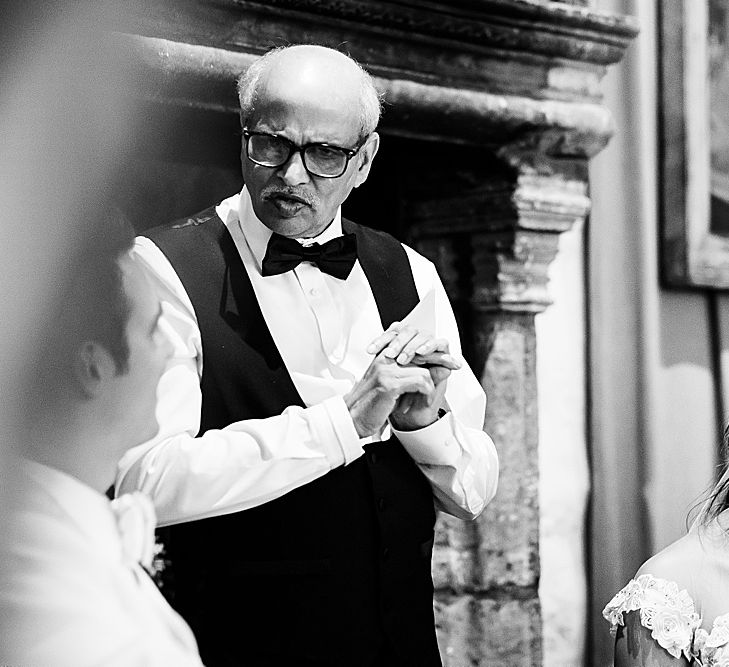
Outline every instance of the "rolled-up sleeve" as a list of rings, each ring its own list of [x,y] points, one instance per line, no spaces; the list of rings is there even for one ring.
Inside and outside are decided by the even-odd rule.
[[[451,353],[463,361],[462,367],[450,375],[445,395],[448,412],[433,424],[419,430],[403,432],[393,428],[393,432],[430,482],[434,495],[437,508],[459,518],[472,519],[480,514],[496,493],[499,473],[499,460],[494,442],[483,429],[486,405],[486,396],[474,373],[461,357],[461,347],[456,320],[442,284],[432,264],[406,247],[412,266],[418,292],[422,299],[425,293],[433,292],[434,310],[433,318],[436,337],[448,339]]]

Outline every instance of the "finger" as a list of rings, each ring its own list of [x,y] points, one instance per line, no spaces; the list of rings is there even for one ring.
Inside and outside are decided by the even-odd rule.
[[[367,346],[366,351],[367,353],[376,355],[384,349],[397,335],[401,326],[400,322],[396,321],[391,324],[385,332],[376,338]]]
[[[402,388],[402,393],[416,393],[421,394],[427,398],[430,398],[433,394],[435,390],[435,385],[428,371],[423,371],[423,372],[405,379]]]
[[[412,365],[400,366],[393,360],[385,357],[384,352],[376,357],[368,372],[370,376],[368,386],[370,391],[381,391],[395,401],[404,393],[422,393],[428,396],[434,389],[434,384],[428,369]]]
[[[443,338],[433,338],[423,343],[416,351],[417,354],[429,354],[436,351],[447,353],[449,352],[449,343],[447,339]]]
[[[433,377],[434,385],[434,391],[425,399],[428,407],[438,406],[443,403],[443,399],[447,386],[447,378],[443,378],[438,383]]]
[[[415,365],[430,368],[430,367],[439,366],[453,370],[457,370],[461,368],[463,364],[460,360],[449,354],[438,352],[434,352],[426,355],[416,354],[410,362]]]
[[[404,325],[400,329],[395,337],[392,339],[384,350],[384,355],[392,359],[396,359],[405,347],[413,338],[419,334],[418,330],[410,326]]]
[[[399,399],[395,411],[405,415],[412,407],[414,402],[414,395],[411,393],[403,394]]]
[[[435,366],[428,369],[435,386],[437,387],[449,377],[451,372],[450,370],[441,366]]]
[[[399,354],[396,360],[398,364],[404,365],[408,364],[412,360],[416,353],[416,350],[431,342],[433,337],[423,332],[417,332],[405,345]]]
[[[428,370],[413,366],[402,367],[394,364],[390,366],[380,366],[378,373],[377,384],[388,394],[395,399],[406,393],[420,393],[428,397],[434,391],[435,386]]]

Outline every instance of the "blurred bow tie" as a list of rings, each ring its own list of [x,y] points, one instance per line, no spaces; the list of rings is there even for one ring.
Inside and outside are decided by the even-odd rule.
[[[295,240],[274,233],[269,240],[265,256],[262,263],[262,274],[266,276],[277,275],[294,269],[303,261],[311,262],[317,265],[321,271],[340,279],[346,279],[351,271],[357,256],[357,243],[355,234],[346,234],[322,244],[315,243],[305,246]]]
[[[137,563],[149,571],[153,563],[155,540],[156,514],[151,500],[139,491],[122,495],[111,502],[111,508],[116,520],[118,530],[120,535],[124,560],[130,566]]]

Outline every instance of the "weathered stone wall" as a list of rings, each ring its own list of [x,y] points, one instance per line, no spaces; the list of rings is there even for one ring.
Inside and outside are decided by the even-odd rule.
[[[509,314],[502,317],[484,312],[478,319],[480,352],[486,360],[482,380],[490,398],[485,428],[498,444],[501,466],[504,471],[497,496],[480,518],[470,524],[442,516],[435,565],[441,643],[446,665],[454,667],[469,665],[541,665],[541,621],[537,585],[539,576],[535,364],[534,318],[532,314]]]

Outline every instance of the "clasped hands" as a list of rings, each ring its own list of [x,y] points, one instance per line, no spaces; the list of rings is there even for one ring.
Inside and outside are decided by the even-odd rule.
[[[395,322],[367,347],[367,352],[376,355],[362,377],[344,398],[359,437],[364,437],[379,433],[388,419],[395,428],[402,431],[415,430],[430,425],[438,419],[439,409],[443,407],[447,380],[451,371],[459,369],[462,364],[449,354],[448,340],[440,339],[410,326]]]

